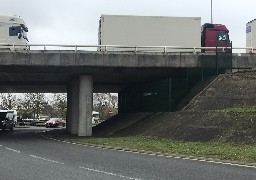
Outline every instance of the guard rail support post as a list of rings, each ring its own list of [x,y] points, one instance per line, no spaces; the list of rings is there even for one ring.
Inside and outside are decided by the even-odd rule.
[[[108,46],[106,44],[105,47],[104,53],[105,53],[106,55],[107,51]]]
[[[165,55],[167,51],[167,47],[165,46],[164,46],[164,53]]]

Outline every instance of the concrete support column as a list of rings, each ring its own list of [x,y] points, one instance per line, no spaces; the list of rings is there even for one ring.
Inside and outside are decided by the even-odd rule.
[[[66,131],[69,133],[71,133],[71,128],[72,118],[71,113],[72,115],[72,83],[70,82],[67,87],[67,112],[66,127]]]
[[[78,134],[78,130],[79,116],[79,79],[77,78],[73,78],[71,82],[70,94],[71,94],[69,105],[70,111],[69,110],[70,114],[69,117],[70,117],[69,121],[71,122],[70,124],[70,128],[71,134]]]
[[[78,136],[91,136],[92,134],[92,116],[93,96],[93,83],[92,76],[88,75],[81,75],[79,78],[79,119]]]

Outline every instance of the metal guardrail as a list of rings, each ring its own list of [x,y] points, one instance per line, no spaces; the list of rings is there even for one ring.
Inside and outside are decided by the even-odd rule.
[[[123,52],[121,51],[127,52],[125,51],[134,52],[161,52],[165,53],[172,52],[191,52],[195,53],[205,51],[215,52],[216,51],[220,52],[224,52],[232,50],[244,50],[252,53],[256,52],[256,48],[252,47],[220,47],[192,47],[170,46],[134,46],[112,45],[74,45],[52,44],[10,44],[0,43],[0,51],[1,49],[22,50],[63,50],[63,48],[65,48],[64,50],[71,50],[77,52],[75,51],[82,50],[88,50],[85,48],[94,49],[90,51],[96,51],[109,52],[118,51]]]

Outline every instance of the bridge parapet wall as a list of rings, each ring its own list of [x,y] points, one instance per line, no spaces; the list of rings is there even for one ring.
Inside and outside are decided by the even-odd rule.
[[[252,53],[236,54],[232,54],[232,59],[230,54],[222,54],[208,53],[173,53],[151,52],[108,52],[86,51],[78,51],[56,50],[42,50],[24,51],[20,51],[0,50],[0,65],[3,66],[13,65],[26,66],[86,66],[90,67],[91,66],[98,67],[96,66],[107,67],[171,67],[175,68],[194,67],[200,67],[207,64],[202,63],[202,58],[210,66],[214,65],[217,58],[219,65],[223,67],[226,66],[227,58],[232,60],[232,68],[238,69],[241,68],[256,68],[256,54]]]

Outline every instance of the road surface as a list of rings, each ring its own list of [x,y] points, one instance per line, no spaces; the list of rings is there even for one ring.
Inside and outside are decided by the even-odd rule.
[[[46,128],[35,128],[30,127],[26,128],[17,128],[12,132],[8,131],[0,132],[0,180],[32,180],[36,179],[59,180],[78,180],[93,179],[97,180],[104,179],[108,180],[143,179],[148,180],[173,179],[190,180],[197,179],[217,180],[238,179],[249,180],[256,179],[256,169],[251,167],[243,167],[221,164],[166,157],[113,150],[78,145],[50,140],[42,136],[41,133]]]

